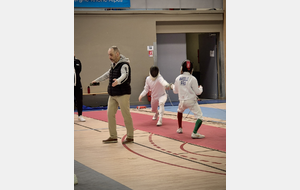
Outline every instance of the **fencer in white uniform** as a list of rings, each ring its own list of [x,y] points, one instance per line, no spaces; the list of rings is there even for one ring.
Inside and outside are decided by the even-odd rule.
[[[202,112],[198,104],[197,99],[198,99],[197,95],[201,95],[203,91],[203,87],[198,85],[197,79],[192,75],[193,69],[193,63],[188,60],[187,60],[182,63],[181,70],[181,74],[175,79],[175,83],[172,86],[173,92],[178,95],[180,103],[179,103],[177,112],[178,126],[177,133],[182,133],[182,113],[183,113],[185,109],[190,109],[190,110],[194,115],[194,116],[197,120],[193,131],[191,135],[192,138],[204,138],[205,136],[198,133],[197,132],[201,125],[203,120],[203,117]]]
[[[157,124],[157,126],[161,126],[162,124],[162,120],[164,112],[164,106],[167,99],[167,95],[166,90],[170,90],[170,84],[160,75],[159,70],[157,66],[151,66],[149,75],[146,79],[144,89],[141,93],[139,97],[139,102],[150,90],[151,92],[151,111],[155,113],[155,114],[152,119],[155,120],[159,117]],[[159,109],[158,111],[158,107],[159,105]]]

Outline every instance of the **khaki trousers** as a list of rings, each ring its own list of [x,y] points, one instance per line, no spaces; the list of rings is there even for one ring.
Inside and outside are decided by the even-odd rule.
[[[118,109],[118,105],[120,107],[122,115],[124,120],[125,126],[127,130],[127,138],[132,138],[133,140],[133,130],[134,132],[132,118],[130,112],[130,95],[122,95],[120,96],[109,96],[108,103],[108,108],[107,112],[108,118],[108,124],[110,135],[111,138],[116,139],[117,139],[116,120],[116,116],[115,116]]]

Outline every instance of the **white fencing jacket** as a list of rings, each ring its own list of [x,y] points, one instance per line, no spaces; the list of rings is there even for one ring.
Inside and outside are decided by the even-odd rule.
[[[188,72],[184,72],[184,73],[178,76],[175,80],[175,82],[173,86],[172,84],[173,91],[176,95],[177,93],[180,101],[187,100],[197,100],[197,95],[200,95],[203,91],[203,90],[202,86],[198,87],[198,83],[196,78]]]
[[[147,77],[146,80],[145,84],[144,89],[140,95],[140,96],[144,97],[149,91],[150,89],[151,91],[151,98],[156,99],[158,99],[165,94],[166,94],[165,87],[166,86],[170,84],[159,74],[156,79],[154,79],[150,76]]]

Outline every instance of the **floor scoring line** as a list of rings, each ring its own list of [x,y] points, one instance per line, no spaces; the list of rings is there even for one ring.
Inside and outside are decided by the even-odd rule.
[[[154,146],[157,148],[169,153],[173,155],[173,154],[175,155],[179,155],[178,153],[174,153],[170,151],[168,151],[158,146],[153,142],[152,137],[153,134],[149,135],[149,142]],[[211,157],[215,157],[213,156],[205,155],[197,154],[195,155],[198,155]],[[197,160],[199,159],[195,158],[190,157],[189,159]],[[182,155],[179,156],[188,158],[188,156]],[[208,162],[210,161],[203,160],[199,160],[202,161]],[[188,153],[192,153],[193,152],[189,152],[185,151]],[[181,144],[180,148],[183,149],[181,148],[182,146]],[[182,145],[186,144],[188,143],[185,143]],[[226,157],[222,157],[220,158],[224,158]],[[220,164],[219,162],[218,164]]]
[[[187,167],[174,164],[173,164],[166,162],[151,158],[136,152],[131,149],[125,144],[123,144],[124,147],[131,152],[137,155],[150,160],[165,164],[174,166],[183,168],[188,169],[199,171],[211,173],[223,175],[226,175],[226,173],[221,173],[215,172],[204,170],[192,168]],[[152,148],[135,142],[133,143],[136,144],[153,150],[161,152],[165,154],[166,154],[179,158],[184,159],[188,161],[200,164],[211,168],[215,169],[225,172],[227,171],[225,170],[208,165],[200,162],[198,162],[184,158],[181,157],[173,154],[171,154],[158,150]],[[126,135],[123,136],[122,141],[125,139]]]

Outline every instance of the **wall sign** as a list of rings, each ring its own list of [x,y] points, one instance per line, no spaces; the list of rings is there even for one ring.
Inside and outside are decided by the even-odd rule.
[[[148,51],[149,57],[153,57],[153,51]]]
[[[150,51],[152,50],[153,52],[154,48],[153,46],[147,46],[147,50]]]
[[[149,57],[153,57],[153,53],[154,47],[152,46],[147,46],[147,49]]]
[[[105,8],[130,8],[130,0],[74,0],[74,7],[82,7]]]

